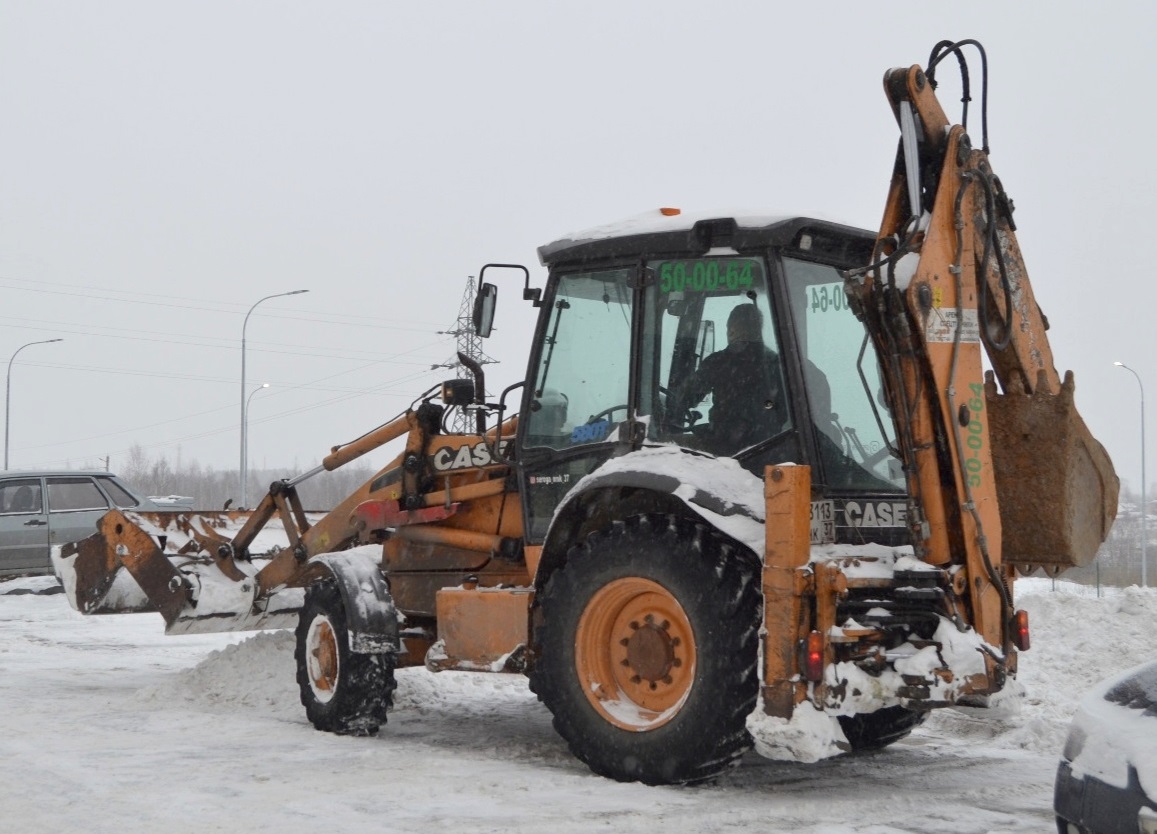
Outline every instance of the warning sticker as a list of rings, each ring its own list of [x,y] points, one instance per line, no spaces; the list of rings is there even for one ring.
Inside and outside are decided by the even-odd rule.
[[[950,343],[955,342],[958,318],[958,311],[954,308],[933,308],[929,311],[925,327],[925,338],[928,343]],[[977,310],[967,308],[961,311],[963,324],[961,331],[960,341],[976,343],[980,341],[980,334]]]

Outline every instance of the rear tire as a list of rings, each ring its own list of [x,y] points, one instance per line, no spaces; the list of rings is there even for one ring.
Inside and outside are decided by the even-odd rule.
[[[927,712],[910,710],[900,706],[893,706],[869,713],[837,717],[853,752],[867,751],[881,749],[909,735],[913,729],[924,722]]]
[[[336,583],[331,580],[313,584],[307,589],[296,632],[295,658],[301,702],[305,706],[307,716],[316,729],[337,734],[363,736],[374,735],[386,720],[396,685],[394,674],[396,660],[393,654],[364,654],[351,652],[344,602]]]
[[[705,526],[672,516],[643,515],[595,533],[570,552],[568,562],[551,577],[540,600],[542,619],[536,634],[541,653],[531,674],[531,687],[554,715],[553,724],[575,755],[597,773],[621,781],[639,781],[649,784],[678,784],[705,780],[719,774],[753,745],[744,725],[758,696],[757,656],[761,601],[757,561],[749,551],[729,545]]]

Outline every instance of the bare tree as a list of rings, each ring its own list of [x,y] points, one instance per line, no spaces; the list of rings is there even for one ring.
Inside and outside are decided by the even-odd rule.
[[[138,443],[131,448],[118,473],[136,492],[150,496],[184,496],[193,498],[195,509],[218,510],[229,504],[236,508],[238,475],[236,470],[217,471],[210,467],[203,467],[196,461],[181,461],[174,467],[164,455],[152,460]],[[322,473],[302,483],[297,489],[307,510],[329,511],[372,477],[376,472],[370,468],[348,466],[334,472]],[[249,495],[261,496],[266,493],[271,483],[296,476],[300,470],[278,469],[250,470]]]

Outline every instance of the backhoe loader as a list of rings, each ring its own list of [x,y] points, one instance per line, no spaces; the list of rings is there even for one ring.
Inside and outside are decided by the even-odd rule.
[[[714,777],[753,746],[754,717],[826,716],[850,751],[882,747],[906,735],[933,707],[986,704],[1016,674],[1018,651],[1030,648],[1027,615],[1013,607],[1016,572],[1089,564],[1115,517],[1118,483],[1110,461],[1075,409],[1073,375],[1059,376],[1014,232],[1013,205],[990,167],[986,125],[978,148],[967,131],[967,42],[938,44],[927,64],[886,72],[883,86],[901,133],[879,233],[808,217],[686,213],[669,208],[553,241],[537,251],[549,274],[540,290],[524,265],[490,264],[482,269],[474,319],[479,337],[491,332],[501,277],[513,275],[538,316],[525,379],[488,400],[483,368],[462,355],[474,378],[450,381],[422,395],[403,415],[332,451],[314,472],[275,483],[237,535],[225,538],[186,514],[108,513],[92,538],[61,548],[54,561],[73,605],[85,614],[146,607],[160,611],[170,632],[294,626],[298,685],[308,719],[320,731],[373,735],[388,716],[398,667],[524,673],[575,755],[600,775],[652,784],[692,783]],[[296,485],[395,440],[405,445],[386,467],[315,524],[303,514]],[[947,119],[934,93],[936,69],[951,55],[961,66],[966,102],[961,125]],[[274,516],[289,534],[289,547],[259,559],[252,542]],[[470,416],[471,432],[445,429],[456,408]]]

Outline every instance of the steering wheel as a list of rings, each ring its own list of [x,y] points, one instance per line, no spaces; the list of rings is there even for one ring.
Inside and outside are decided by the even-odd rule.
[[[691,431],[702,417],[701,413],[686,405],[678,402],[675,410],[670,409],[675,400],[668,388],[660,386],[659,391],[664,397],[664,406],[662,414],[662,423],[667,431],[687,432]]]
[[[853,460],[859,459],[859,464],[869,471],[874,470],[876,466],[886,459],[892,454],[890,448],[885,444],[877,451],[870,453],[859,443],[853,428],[841,429],[847,445],[846,455]]]
[[[614,412],[621,410],[627,412],[629,407],[626,403],[620,405],[616,405],[602,410],[590,417],[585,424],[590,425],[599,422],[604,419],[609,419]]]

